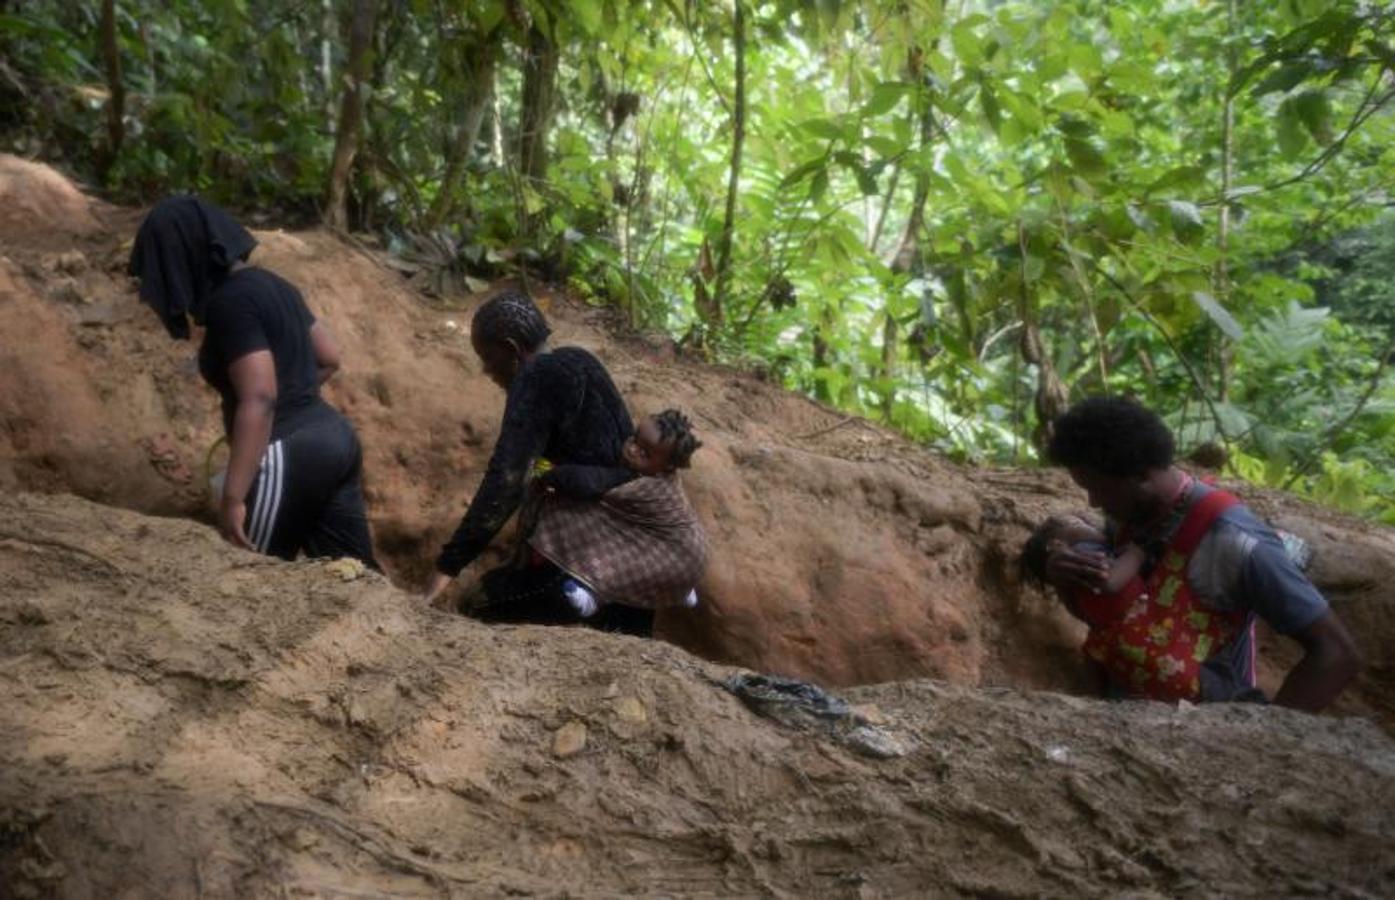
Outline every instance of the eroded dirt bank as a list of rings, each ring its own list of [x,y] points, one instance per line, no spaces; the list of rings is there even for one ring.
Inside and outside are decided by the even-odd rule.
[[[1167,708],[915,681],[848,692],[908,752],[880,761],[756,717],[717,684],[728,672],[667,645],[570,629],[492,628],[426,609],[382,580],[326,563],[282,564],[232,550],[195,522],[152,518],[66,496],[0,495],[0,688],[0,883],[16,897],[553,896],[1041,896],[1390,895],[1395,889],[1395,743],[1369,723],[1255,707]]]

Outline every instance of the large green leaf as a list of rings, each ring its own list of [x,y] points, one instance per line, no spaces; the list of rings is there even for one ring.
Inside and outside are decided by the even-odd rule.
[[[1084,175],[1098,175],[1108,170],[1108,164],[1105,158],[1098,148],[1088,139],[1068,137],[1064,142],[1066,152],[1073,169]]]
[[[1001,112],[995,90],[990,82],[980,79],[979,99],[986,120],[994,132],[999,132],[1001,125]]]
[[[847,129],[839,123],[823,117],[818,117],[805,120],[799,124],[801,128],[811,134],[820,138],[831,140],[842,140],[850,137]]]
[[[569,9],[584,32],[590,35],[596,34],[601,30],[603,23],[603,7],[602,0],[568,0]]]
[[[854,169],[854,174],[860,189],[864,196],[874,195],[880,193],[880,188],[875,173],[866,167],[858,167]]]
[[[882,135],[873,134],[866,137],[864,143],[884,159],[889,159],[901,153],[905,146],[903,143]]]
[[[1283,155],[1291,159],[1297,156],[1305,147],[1308,139],[1303,121],[1292,98],[1288,98],[1279,106],[1276,117],[1276,124],[1278,144]]]
[[[868,117],[874,117],[882,115],[890,111],[898,105],[902,99],[910,93],[912,86],[902,82],[881,82],[875,86],[869,99],[862,109],[862,115]]]
[[[1202,291],[1194,291],[1191,296],[1198,306],[1220,330],[1233,340],[1241,340],[1244,336],[1244,330],[1229,312],[1209,293]]]
[[[828,160],[826,156],[820,156],[802,163],[783,177],[780,183],[780,187],[788,187],[800,181],[818,171],[826,168]]]
[[[1146,192],[1150,194],[1181,187],[1192,187],[1202,183],[1205,177],[1205,171],[1197,165],[1183,165],[1172,169],[1157,178],[1147,187]]]
[[[1178,200],[1168,201],[1169,216],[1173,232],[1177,239],[1185,243],[1192,243],[1200,239],[1204,231],[1204,225],[1199,208],[1194,203]]]
[[[1332,140],[1330,99],[1326,91],[1317,89],[1303,91],[1291,98],[1294,111],[1314,140],[1320,145],[1326,145]]]
[[[1253,95],[1258,97],[1269,93],[1290,90],[1302,81],[1314,71],[1312,62],[1305,59],[1285,63],[1275,69],[1252,88]]]
[[[998,98],[1002,106],[1030,133],[1034,133],[1040,130],[1044,123],[1045,119],[1040,109],[1033,103],[1010,88],[1004,88],[998,92]]]
[[[951,40],[956,55],[966,67],[975,67],[983,61],[983,43],[982,39],[975,30],[976,23],[966,19],[962,21],[951,30]]]

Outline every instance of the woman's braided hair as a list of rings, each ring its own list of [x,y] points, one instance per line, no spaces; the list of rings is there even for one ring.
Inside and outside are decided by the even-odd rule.
[[[528,295],[519,291],[506,291],[485,302],[475,313],[472,320],[472,333],[482,341],[493,344],[505,344],[511,340],[524,352],[535,351],[550,336],[551,330],[544,315]]]
[[[692,454],[703,445],[692,432],[691,422],[683,413],[676,409],[668,409],[654,416],[662,440],[672,445],[670,464],[675,468],[689,468]]]

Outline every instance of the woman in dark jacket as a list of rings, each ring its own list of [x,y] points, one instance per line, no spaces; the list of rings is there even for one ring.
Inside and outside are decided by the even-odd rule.
[[[425,592],[434,600],[464,568],[476,559],[523,502],[531,470],[540,458],[557,465],[616,466],[626,440],[635,432],[631,417],[603,364],[581,347],[546,348],[551,327],[531,299],[522,293],[512,292],[496,296],[479,308],[472,320],[471,341],[487,375],[508,393],[501,430],[484,477],[458,527],[437,558],[437,572]],[[570,608],[561,588],[567,573],[545,560],[523,560],[521,565],[501,567],[485,574],[482,584],[487,606],[476,615],[493,622],[582,623],[604,630],[647,635],[652,629],[653,611],[614,604],[585,620]]]
[[[320,387],[339,367],[339,349],[326,328],[314,319],[297,288],[272,272],[246,264],[256,240],[220,208],[190,195],[161,200],[142,222],[133,246],[129,269],[140,281],[140,298],[155,309],[173,339],[190,339],[189,318],[204,329],[198,359],[201,376],[220,393],[230,457],[219,506],[218,527],[227,541],[249,550],[293,560],[301,552],[314,557],[354,557],[375,568],[361,487],[361,448],[351,424],[320,398]]]

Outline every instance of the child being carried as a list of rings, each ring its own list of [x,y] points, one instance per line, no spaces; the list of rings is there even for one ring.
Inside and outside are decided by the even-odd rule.
[[[692,455],[701,445],[692,432],[690,421],[680,411],[671,409],[641,420],[634,435],[624,443],[616,466],[557,465],[537,477],[536,485],[547,494],[529,544],[569,575],[562,587],[569,603],[583,619],[592,616],[603,604],[618,603],[645,608],[697,605],[695,587],[705,566],[707,550],[705,535],[677,480],[676,471],[689,466]]]
[[[1071,613],[1094,628],[1103,627],[1122,619],[1144,592],[1144,583],[1140,573],[1145,560],[1144,548],[1130,542],[1114,548],[1101,530],[1077,516],[1053,516],[1036,529],[1023,548],[1021,562],[1024,575],[1040,586],[1046,585],[1046,563],[1059,550],[1069,548],[1080,552],[1101,554],[1107,558],[1108,573],[1100,587],[1094,590],[1078,589],[1062,593]]]

